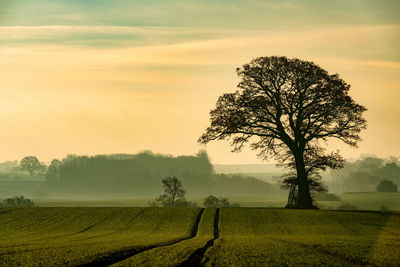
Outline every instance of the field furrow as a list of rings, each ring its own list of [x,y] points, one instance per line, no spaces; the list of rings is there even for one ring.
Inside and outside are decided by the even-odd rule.
[[[197,208],[190,209],[172,208],[56,208],[33,208],[29,209],[14,209],[0,215],[0,266],[41,266],[45,265],[60,266],[74,266],[92,262],[108,255],[119,255],[123,251],[137,251],[147,247],[174,242],[190,237],[192,233],[201,209]],[[53,217],[55,213],[60,218],[59,222],[53,219],[47,221],[46,217]],[[80,231],[92,225],[94,225],[85,231]],[[157,231],[152,230],[159,224]],[[25,212],[28,216],[23,216]]]
[[[223,208],[221,214],[220,239],[216,240],[215,245],[208,250],[205,256],[211,259],[204,265],[209,266],[250,266],[281,265],[297,266],[302,265],[372,266],[390,265],[395,266],[400,262],[400,214],[396,213],[362,212],[349,212],[270,209],[247,209]]]
[[[198,231],[195,237],[172,245],[164,246],[160,246],[136,255],[130,258],[113,265],[114,266],[155,266],[159,265],[166,266],[198,266],[203,258],[204,252],[199,253],[199,250],[205,250],[209,247],[210,241],[215,240],[215,235],[218,231],[219,209],[213,208],[206,208],[200,221]]]
[[[140,248],[134,247],[130,248],[126,248],[118,251],[114,251],[110,253],[104,253],[94,256],[94,260],[77,265],[82,267],[87,266],[108,266],[119,262],[124,260],[137,254],[154,248],[172,245],[183,241],[195,237],[198,231],[199,224],[203,213],[205,209],[201,209],[197,217],[192,229],[190,236],[186,237],[176,240],[169,241],[164,243],[157,243],[153,245],[147,246]],[[156,229],[158,229],[162,223],[162,221],[160,221],[153,230],[152,233],[156,232]]]
[[[392,212],[353,212],[310,210],[297,210],[258,208],[132,208],[113,208],[30,208],[0,209],[0,266],[184,266],[283,266],[319,265],[340,266],[397,266],[400,261],[400,213]]]

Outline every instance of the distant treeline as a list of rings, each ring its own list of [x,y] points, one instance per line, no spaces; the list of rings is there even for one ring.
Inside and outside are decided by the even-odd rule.
[[[13,161],[7,161],[0,163],[0,173],[6,173],[17,172],[19,171],[18,162],[17,160]]]
[[[269,184],[254,178],[215,174],[206,152],[202,151],[194,156],[180,156],[176,157],[154,153],[148,151],[133,155],[123,154],[89,156],[78,156],[70,155],[58,162],[56,171],[50,164],[48,170],[52,172],[47,177],[46,191],[55,194],[59,193],[82,197],[87,196],[112,197],[138,197],[157,196],[161,191],[161,180],[167,176],[176,176],[183,182],[183,186],[187,191],[187,196],[216,194],[225,196],[240,195],[264,195],[272,192],[276,189]]]
[[[376,191],[378,184],[383,180],[391,181],[400,186],[400,168],[399,159],[393,157],[389,159],[384,159],[376,157],[365,157],[353,162],[347,162],[343,169],[330,171],[331,183],[328,184],[329,189],[336,193],[351,192],[372,192]]]
[[[22,195],[35,198],[67,198],[71,197],[84,198],[116,197],[121,198],[144,197],[156,197],[162,192],[161,180],[168,176],[177,176],[183,183],[183,187],[187,192],[186,196],[207,196],[211,194],[225,197],[236,196],[264,196],[274,194],[286,194],[286,192],[279,189],[279,184],[265,182],[250,174],[216,174],[206,152],[202,151],[195,155],[174,157],[169,155],[157,154],[148,151],[136,154],[122,154],[86,156],[69,155],[63,159],[54,159],[45,169],[45,173],[35,172],[31,176],[28,171],[22,169],[18,161],[11,161],[0,163],[0,198],[9,197],[15,195]],[[336,193],[353,192],[374,192],[381,181],[386,180],[391,181],[400,187],[400,164],[397,158],[385,159],[374,157],[365,157],[358,160],[346,163],[343,169],[331,171],[328,176],[324,178],[330,192]],[[253,175],[262,175],[258,172]]]

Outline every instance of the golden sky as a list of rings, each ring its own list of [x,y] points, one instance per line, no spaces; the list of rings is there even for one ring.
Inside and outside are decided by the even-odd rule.
[[[235,68],[259,56],[281,55],[314,61],[330,73],[337,73],[352,86],[350,93],[355,100],[368,108],[366,115],[369,127],[361,133],[363,140],[357,149],[347,147],[337,142],[328,142],[328,149],[340,149],[346,158],[355,158],[362,154],[373,154],[383,157],[400,156],[400,30],[399,5],[397,1],[337,1],[330,3],[323,1],[67,1],[39,1],[10,0],[0,2],[0,161],[19,159],[27,155],[35,155],[44,162],[70,154],[135,153],[146,149],[171,155],[194,154],[203,147],[197,144],[197,139],[209,124],[209,113],[221,93],[234,91],[237,83]],[[238,154],[231,153],[227,142],[215,142],[205,146],[213,163],[260,163],[253,151],[246,150]]]

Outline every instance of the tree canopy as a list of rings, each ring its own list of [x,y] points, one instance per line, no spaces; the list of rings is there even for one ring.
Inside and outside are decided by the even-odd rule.
[[[392,181],[388,180],[382,180],[377,187],[377,191],[380,192],[397,192],[398,190],[397,184],[394,184]]]
[[[50,164],[47,171],[46,175],[46,179],[49,181],[60,179],[60,169],[62,165],[62,161],[61,161],[57,159],[53,159]]]
[[[359,134],[362,129],[366,128],[366,120],[362,117],[366,108],[356,103],[349,95],[350,85],[340,78],[338,74],[331,74],[314,63],[294,58],[272,56],[256,58],[236,70],[240,80],[237,91],[233,93],[226,93],[219,97],[215,108],[210,112],[211,124],[198,141],[205,144],[213,140],[222,140],[229,139],[234,151],[240,151],[246,143],[251,142],[251,148],[258,151],[258,156],[264,159],[274,158],[291,169],[296,177],[292,182],[298,186],[298,195],[297,208],[313,208],[310,192],[310,186],[318,175],[319,171],[329,168],[342,168],[344,160],[338,152],[326,153],[324,143],[330,138],[338,139],[351,146],[356,146],[360,139]]]
[[[164,178],[162,181],[162,185],[164,192],[164,194],[162,194],[153,202],[148,203],[152,206],[193,206],[194,204],[195,203],[188,202],[184,197],[186,192],[183,188],[182,186],[182,182],[175,176],[171,176]]]
[[[20,166],[21,170],[26,171],[28,171],[31,176],[41,173],[45,172],[46,168],[46,166],[45,165],[40,163],[40,161],[34,156],[25,156],[20,162]]]

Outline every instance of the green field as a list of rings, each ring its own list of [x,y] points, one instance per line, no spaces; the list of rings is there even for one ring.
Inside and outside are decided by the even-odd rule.
[[[104,266],[108,265],[123,266],[182,266],[189,265],[221,266],[304,265],[397,265],[400,261],[400,212],[381,212],[305,210],[294,210],[263,208],[130,208],[126,207],[90,208],[51,208],[37,207],[25,208],[0,209],[0,266]]]

